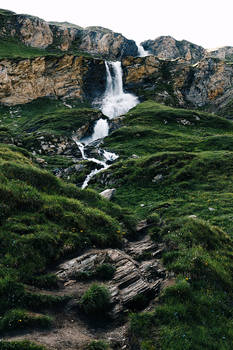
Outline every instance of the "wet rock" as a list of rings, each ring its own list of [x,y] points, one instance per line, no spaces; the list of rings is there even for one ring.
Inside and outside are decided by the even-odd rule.
[[[111,200],[116,190],[115,189],[115,188],[111,189],[107,189],[101,192],[100,195],[105,198],[109,200]]]

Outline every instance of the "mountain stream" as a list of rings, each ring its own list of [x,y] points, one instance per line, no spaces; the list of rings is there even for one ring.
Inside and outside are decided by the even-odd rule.
[[[82,159],[94,162],[102,167],[91,171],[87,176],[82,185],[83,189],[87,187],[91,178],[101,171],[108,168],[119,156],[114,153],[108,152],[98,148],[98,153],[105,159],[99,160],[95,158],[88,158],[85,153],[85,147],[97,140],[108,136],[109,132],[109,125],[108,120],[109,119],[113,119],[128,112],[128,111],[139,103],[138,98],[134,95],[129,93],[125,93],[123,89],[123,84],[121,62],[118,61],[114,62],[109,62],[105,61],[106,71],[106,89],[101,101],[98,102],[99,108],[108,119],[102,118],[97,121],[94,126],[93,133],[89,136],[84,137],[79,141],[75,135],[73,139],[77,145],[81,153]]]

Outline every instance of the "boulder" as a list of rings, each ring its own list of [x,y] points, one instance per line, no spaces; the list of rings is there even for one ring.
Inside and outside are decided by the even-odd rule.
[[[107,189],[101,192],[100,195],[105,198],[109,200],[111,200],[115,192],[115,188],[111,188],[113,189]]]

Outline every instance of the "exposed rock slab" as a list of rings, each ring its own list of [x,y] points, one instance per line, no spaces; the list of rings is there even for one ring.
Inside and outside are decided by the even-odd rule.
[[[113,279],[106,283],[110,291],[111,295],[113,308],[111,314],[112,318],[117,318],[124,309],[133,305],[134,301],[139,295],[143,295],[152,298],[159,293],[160,287],[162,282],[166,276],[166,272],[158,258],[164,247],[158,245],[151,241],[150,237],[147,236],[136,242],[127,242],[125,248],[125,252],[117,249],[91,250],[80,256],[64,263],[59,266],[56,274],[64,286],[69,285],[69,281],[73,281],[79,277],[81,272],[89,272],[94,271],[96,266],[105,262],[111,263],[116,269]]]

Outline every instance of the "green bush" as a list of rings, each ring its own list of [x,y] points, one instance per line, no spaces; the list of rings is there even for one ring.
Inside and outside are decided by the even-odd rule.
[[[99,341],[94,341],[90,342],[88,346],[84,349],[87,350],[110,350],[109,346],[104,341],[98,340]]]
[[[34,327],[47,328],[51,326],[51,318],[47,316],[42,316],[34,315],[23,310],[16,309],[12,309],[3,316],[0,321],[0,329],[1,331],[5,331],[17,329],[34,328]]]
[[[97,266],[95,272],[96,277],[101,279],[104,280],[109,280],[113,278],[116,269],[112,264],[106,263],[104,263]]]
[[[80,306],[86,314],[90,314],[92,315],[100,313],[100,315],[107,312],[110,308],[110,295],[109,291],[105,286],[96,284],[92,284],[90,288],[84,293],[80,301]]]
[[[2,341],[0,343],[0,350],[45,350],[47,349],[43,346],[32,343],[28,341],[24,340],[25,341],[12,341],[14,342]]]

